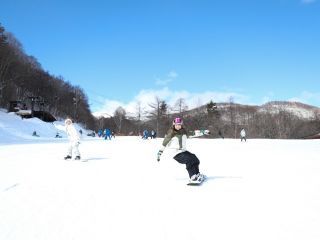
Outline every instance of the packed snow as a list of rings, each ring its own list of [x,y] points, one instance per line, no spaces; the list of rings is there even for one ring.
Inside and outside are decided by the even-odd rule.
[[[156,155],[163,139],[145,140],[138,137],[117,137],[109,141],[96,137],[83,137],[79,148],[83,161],[63,161],[68,142],[63,132],[63,123],[48,124],[35,119],[22,120],[11,114],[0,112],[0,240],[103,240],[107,239],[172,240],[182,239],[191,240],[205,239],[288,240],[320,240],[320,175],[319,140],[280,140],[250,139],[246,142],[242,142],[238,139],[188,139],[187,148],[197,155],[201,162],[200,169],[208,178],[201,186],[187,186],[188,176],[184,166],[177,163],[165,152],[160,162],[156,162]],[[53,138],[58,128],[61,132],[62,138]],[[30,136],[35,129],[41,137]]]

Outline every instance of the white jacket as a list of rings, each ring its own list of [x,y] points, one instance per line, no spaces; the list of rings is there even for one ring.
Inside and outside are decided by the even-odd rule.
[[[66,126],[66,132],[68,137],[71,142],[78,142],[80,141],[80,137],[78,133],[73,124],[70,124]]]
[[[240,133],[241,138],[242,137],[245,137],[246,135],[246,133],[244,129],[242,129]]]
[[[179,152],[186,151],[186,143],[187,137],[188,136],[184,135],[180,137],[182,138],[181,146],[180,148],[179,138],[176,136],[173,137],[169,142],[166,147],[169,149],[175,150],[175,151]]]

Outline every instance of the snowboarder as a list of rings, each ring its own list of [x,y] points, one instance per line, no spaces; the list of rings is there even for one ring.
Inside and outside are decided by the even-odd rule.
[[[241,141],[241,143],[244,139],[246,143],[246,133],[244,129],[242,129],[240,133]]]
[[[68,152],[66,157],[63,158],[66,160],[71,159],[72,157],[72,152],[74,151],[76,158],[75,156],[75,160],[80,160],[80,153],[78,148],[80,143],[80,137],[78,133],[73,124],[71,119],[68,118],[65,120],[66,132],[69,139],[69,143]]]
[[[199,166],[200,162],[196,155],[186,150],[187,131],[184,129],[183,122],[181,118],[178,117],[174,119],[172,128],[169,129],[163,141],[162,146],[158,152],[157,161],[160,161],[161,156],[165,149],[169,149],[173,151],[174,155],[174,159],[181,164],[185,164],[190,178],[190,183],[201,183],[205,178],[205,176],[199,172]]]

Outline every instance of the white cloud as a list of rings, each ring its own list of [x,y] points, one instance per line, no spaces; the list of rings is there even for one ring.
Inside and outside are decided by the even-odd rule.
[[[271,92],[266,93],[268,94],[262,98],[262,103],[260,104],[265,104],[266,103],[274,100],[274,93],[270,91]]]
[[[176,71],[172,70],[173,71],[170,71],[164,79],[160,78],[156,78],[156,85],[165,86],[169,84],[169,83],[173,81],[178,77],[178,73]]]
[[[156,81],[156,85],[164,86],[169,84],[169,83],[173,81],[173,79],[167,78],[168,79],[163,79],[157,78]]]
[[[318,0],[301,0],[301,3],[306,4],[311,4],[316,2]]]
[[[100,115],[107,112],[107,115],[113,115],[113,114],[117,107],[122,106],[127,112],[127,114],[132,116],[136,115],[137,110],[137,103],[140,102],[142,108],[146,111],[150,110],[151,108],[149,104],[155,103],[155,98],[157,97],[162,100],[165,100],[170,106],[174,106],[174,105],[179,98],[184,98],[189,109],[191,109],[205,104],[212,100],[216,102],[225,102],[229,101],[230,97],[233,97],[234,102],[241,103],[246,103],[250,99],[246,96],[235,92],[215,92],[211,91],[201,92],[190,92],[182,90],[180,91],[173,91],[166,87],[163,88],[158,90],[151,89],[145,90],[141,90],[131,101],[127,102],[114,101],[109,99],[106,99],[103,105],[99,110],[94,113],[96,115]]]
[[[178,77],[178,73],[177,75],[176,71],[170,71],[168,75],[169,78],[174,79]]]
[[[107,116],[105,117],[113,116],[114,113],[116,109],[120,106],[124,107],[123,106],[123,102],[113,100],[105,99],[102,105],[102,107],[93,113],[96,116]]]
[[[320,102],[320,92],[316,93],[311,92],[307,91],[303,91],[300,95],[300,96],[293,97],[287,100],[290,101],[294,101],[308,104],[316,106],[319,106]]]

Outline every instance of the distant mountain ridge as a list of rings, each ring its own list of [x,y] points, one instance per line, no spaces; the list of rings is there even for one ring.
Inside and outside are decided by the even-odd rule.
[[[306,104],[298,102],[280,101],[273,101],[265,104],[260,107],[259,111],[266,111],[268,110],[272,112],[277,113],[280,111],[287,111],[302,119],[307,119],[311,120],[316,118],[320,113],[320,108]]]
[[[308,120],[316,119],[320,114],[320,108],[315,106],[310,105],[299,102],[283,101],[271,101],[261,105],[249,105],[234,103],[226,103],[224,102],[220,103],[216,103],[217,110],[221,112],[227,112],[231,108],[236,109],[237,113],[244,113],[248,112],[253,113],[253,112],[262,113],[267,113],[276,114],[282,111],[288,112],[292,114],[301,119]],[[197,108],[192,109],[184,113],[185,116],[192,116],[200,112],[205,113],[207,112],[206,104]]]

